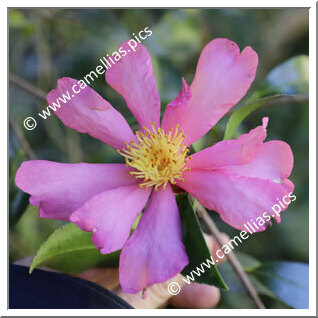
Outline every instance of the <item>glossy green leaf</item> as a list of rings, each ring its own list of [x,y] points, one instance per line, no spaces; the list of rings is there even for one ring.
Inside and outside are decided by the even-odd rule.
[[[210,268],[202,267],[201,264],[211,259],[210,253],[205,241],[199,221],[188,200],[188,196],[185,194],[177,196],[177,200],[182,222],[183,238],[186,249],[189,259],[189,264],[183,269],[182,273],[184,276],[191,275],[192,270],[198,272],[197,268],[204,269],[204,273],[201,273],[200,276],[194,275],[195,281],[197,283],[207,284],[227,289],[227,285],[225,283],[216,266],[211,264]]]
[[[224,136],[224,140],[233,138],[235,132],[244,119],[251,113],[266,103],[277,100],[281,99],[282,97],[286,97],[286,95],[275,95],[267,97],[266,97],[255,100],[248,103],[234,112],[231,116],[227,124]]]
[[[119,251],[105,255],[101,254],[97,248],[93,244],[91,240],[91,233],[80,230],[75,224],[70,223],[64,225],[56,230],[42,245],[33,259],[30,268],[30,273],[37,267],[41,265],[62,271],[63,272],[75,274],[81,272],[94,266],[102,265],[107,266],[118,266]]]

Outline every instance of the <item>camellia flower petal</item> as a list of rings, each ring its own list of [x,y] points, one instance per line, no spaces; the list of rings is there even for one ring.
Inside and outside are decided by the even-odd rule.
[[[128,185],[137,184],[136,179],[129,174],[130,169],[126,166],[122,164],[90,164],[86,163],[68,164],[59,163],[42,160],[24,161],[16,173],[15,181],[17,186],[22,190],[31,195],[30,203],[39,207],[39,212],[41,217],[69,221],[70,214],[80,207],[94,196],[105,191]]]
[[[123,248],[120,258],[120,282],[123,290],[129,293],[135,293],[148,286],[157,283],[165,281],[177,274],[188,264],[188,258],[182,241],[181,224],[175,197],[169,184],[165,190],[160,190],[153,193],[139,224],[137,228]]]
[[[182,78],[183,88],[176,98],[168,104],[160,127],[160,101],[153,74],[150,55],[145,47],[140,43],[132,53],[128,51],[127,41],[120,48],[129,52],[106,71],[106,80],[123,98],[141,126],[140,130],[133,133],[126,121],[112,106],[91,88],[86,87],[65,106],[56,111],[57,116],[69,127],[88,134],[114,147],[125,159],[126,164],[61,164],[38,160],[23,163],[17,172],[16,185],[31,195],[30,203],[39,207],[41,217],[72,221],[83,230],[93,232],[92,241],[102,253],[109,253],[122,248],[120,259],[120,284],[125,292],[136,293],[152,284],[166,281],[181,271],[189,262],[182,240],[180,217],[173,189],[182,188],[200,201],[206,207],[216,211],[225,222],[238,229],[244,230],[243,224],[258,216],[275,204],[277,199],[292,192],[294,186],[288,178],[293,166],[293,155],[289,146],[281,141],[265,141],[268,118],[263,118],[263,124],[234,140],[221,141],[213,146],[190,156],[188,146],[202,136],[219,121],[222,116],[244,96],[254,79],[258,61],[257,55],[249,46],[241,52],[236,44],[228,39],[215,39],[206,45],[201,54],[193,82],[190,86]],[[63,93],[79,83],[75,79],[63,78],[58,81],[57,88],[48,94],[48,103],[52,102]],[[133,222],[146,205],[146,207],[133,234],[128,238]],[[280,222],[280,215],[274,215],[275,220]],[[265,225],[257,230],[265,230]]]
[[[91,88],[87,86],[80,90],[79,85],[77,80],[65,77],[57,81],[57,88],[49,92],[47,96],[48,104],[52,106],[57,99],[62,96],[66,91],[71,92],[74,85],[77,86],[75,90],[80,92],[67,102],[67,104],[63,105],[55,111],[55,113],[65,125],[82,133],[87,133],[94,137],[111,146],[117,148],[123,147],[127,141],[130,141],[134,139],[134,134],[123,116],[95,91]]]
[[[244,165],[250,162],[258,153],[266,137],[267,118],[264,118],[262,126],[257,127],[246,134],[241,135],[238,139],[232,140],[225,140],[217,143],[211,147],[209,147],[192,155],[192,159],[186,164],[192,169],[198,168],[212,170],[221,167],[235,165]]]
[[[142,210],[146,204],[151,191],[150,187],[148,189],[140,188],[138,184],[120,187],[98,194],[84,204],[70,216],[70,221],[76,224],[85,231],[91,231],[94,233],[92,237],[93,242],[100,250],[104,254],[110,253],[120,249],[128,239],[132,225],[137,216]]]
[[[222,220],[238,230],[246,230],[244,224],[252,219],[255,220],[262,215],[265,211],[269,211],[273,205],[277,202],[277,198],[281,198],[293,191],[293,186],[287,190],[285,186],[277,182],[266,179],[245,177],[223,170],[209,171],[203,170],[194,170],[184,173],[184,182],[177,184],[196,198],[206,207],[219,213]],[[266,229],[265,224],[257,230],[262,231]],[[276,219],[276,215],[272,216]]]
[[[197,67],[195,76],[190,88],[191,98],[187,101],[186,105],[180,103],[177,106],[171,105],[167,108],[164,115],[162,127],[166,130],[178,124],[183,128],[186,136],[185,142],[188,146],[208,132],[218,121],[222,117],[245,95],[254,79],[258,62],[258,57],[254,50],[247,46],[240,54],[239,47],[233,42],[227,39],[215,39],[207,44],[201,54]],[[182,108],[182,114],[177,108]]]
[[[263,143],[259,151],[252,161],[244,165],[239,165],[227,167],[227,170],[231,171],[237,174],[246,176],[251,177],[274,180],[279,182],[289,177],[293,167],[293,156],[292,151],[289,145],[285,142],[276,140],[274,140]]]
[[[160,99],[153,73],[151,57],[146,48],[142,45],[138,45],[135,49],[136,51],[132,53],[130,47],[126,41],[119,46],[128,53],[121,59],[114,64],[106,73],[106,80],[125,100],[127,105],[139,123],[141,127],[145,126],[149,127],[153,121],[158,128],[160,119]]]

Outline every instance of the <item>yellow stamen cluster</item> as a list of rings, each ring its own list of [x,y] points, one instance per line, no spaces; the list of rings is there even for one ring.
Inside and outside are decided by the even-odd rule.
[[[157,191],[161,185],[165,190],[168,183],[175,184],[177,179],[183,181],[182,175],[184,171],[191,169],[185,166],[191,156],[186,157],[189,151],[184,142],[185,136],[182,129],[179,132],[179,125],[176,126],[174,130],[172,127],[167,135],[162,128],[155,128],[155,124],[151,123],[151,129],[143,128],[143,132],[136,132],[137,142],[133,141],[130,144],[126,143],[126,147],[121,150],[123,151],[117,150],[120,154],[124,156],[127,165],[135,169],[129,173],[139,179],[143,179],[139,186],[144,187],[150,187],[154,186]]]

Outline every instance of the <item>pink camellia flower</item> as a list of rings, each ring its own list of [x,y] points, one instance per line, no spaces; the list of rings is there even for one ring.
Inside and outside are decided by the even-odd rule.
[[[215,210],[225,222],[237,229],[244,230],[244,223],[261,215],[281,198],[293,191],[293,184],[287,179],[291,172],[293,164],[293,155],[289,145],[281,141],[265,142],[267,119],[263,118],[263,124],[234,140],[222,141],[193,155],[188,157],[188,147],[205,134],[244,96],[254,79],[259,58],[252,48],[247,47],[240,53],[238,46],[228,39],[215,39],[207,44],[201,53],[193,82],[190,87],[183,79],[183,88],[176,98],[168,104],[160,126],[160,100],[153,74],[151,58],[146,48],[140,43],[136,50],[123,57],[106,72],[106,80],[123,98],[142,128],[134,134],[122,115],[89,86],[55,113],[65,125],[82,133],[87,133],[115,148],[126,159],[126,164],[89,164],[85,163],[67,164],[38,160],[24,162],[16,174],[16,185],[31,195],[30,203],[39,207],[40,217],[70,221],[78,225],[82,230],[93,232],[92,241],[101,252],[106,254],[121,249],[120,262],[120,283],[125,292],[136,293],[152,284],[165,281],[177,274],[187,265],[188,259],[182,239],[180,217],[173,189],[181,188],[191,194],[209,209]],[[57,87],[47,95],[49,105],[79,81],[69,78],[58,79]],[[134,233],[129,237],[133,222],[145,206],[145,210]],[[126,41],[121,47],[129,49]],[[265,230],[265,224],[258,229]],[[279,223],[279,216],[274,216]]]

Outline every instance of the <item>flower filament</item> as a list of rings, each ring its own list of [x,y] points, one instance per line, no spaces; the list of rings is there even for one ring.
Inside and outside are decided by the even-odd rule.
[[[191,158],[191,156],[187,156],[189,150],[184,142],[185,136],[182,129],[179,132],[179,125],[169,130],[169,133],[166,134],[162,128],[155,128],[155,124],[151,123],[151,129],[144,127],[142,132],[135,132],[137,141],[132,141],[121,150],[116,150],[125,157],[126,165],[135,169],[129,173],[139,179],[143,179],[139,186],[144,187],[154,187],[157,191],[161,185],[165,190],[168,183],[175,184],[178,180],[183,181],[183,172],[191,169],[185,165]]]

